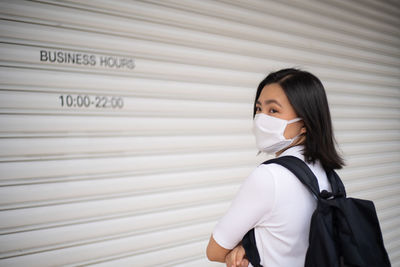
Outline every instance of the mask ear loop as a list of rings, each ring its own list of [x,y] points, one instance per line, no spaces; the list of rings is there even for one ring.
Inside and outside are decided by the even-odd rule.
[[[287,124],[289,124],[297,122],[302,120],[302,118],[297,118],[287,121]],[[299,133],[299,134],[292,138],[291,138],[293,141],[300,137],[302,134],[303,133]]]
[[[300,121],[303,119],[301,118],[297,118],[287,121],[287,124],[290,124],[295,122]]]
[[[297,118],[287,121],[287,124],[289,124],[297,122],[302,120],[302,118]],[[292,143],[297,139],[303,135],[303,133],[299,133],[299,134],[295,136],[292,138],[291,137],[292,142],[290,143]]]
[[[300,132],[299,134],[292,138],[291,137],[292,143],[297,139],[304,135],[305,134]],[[293,123],[299,121],[303,120],[301,119],[303,118],[297,118],[293,119],[289,121],[288,120],[288,124]]]

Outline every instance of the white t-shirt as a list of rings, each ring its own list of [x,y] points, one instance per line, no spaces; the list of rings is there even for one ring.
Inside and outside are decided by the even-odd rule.
[[[232,249],[241,241],[243,237],[250,229],[255,228],[255,235],[257,247],[261,258],[261,264],[265,267],[297,267],[304,266],[305,256],[308,246],[308,239],[311,217],[316,207],[316,200],[304,185],[287,169],[277,164],[270,164],[266,165],[260,164],[249,176],[244,182],[239,190],[228,211],[217,224],[213,232],[213,237],[219,245],[227,249]],[[317,163],[308,165],[318,180],[320,190],[330,190],[330,186],[324,170],[318,161]],[[296,146],[285,151],[280,156],[292,155],[304,160],[302,153],[303,146]]]

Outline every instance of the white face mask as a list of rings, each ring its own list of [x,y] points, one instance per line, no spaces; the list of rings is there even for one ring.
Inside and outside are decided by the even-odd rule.
[[[255,115],[253,123],[253,130],[256,140],[256,145],[259,151],[265,152],[269,154],[274,154],[279,151],[284,149],[293,143],[294,140],[298,138],[301,134],[298,135],[291,139],[287,139],[283,136],[287,125],[299,121],[303,119],[299,118],[296,118],[288,121],[267,115],[263,113]]]

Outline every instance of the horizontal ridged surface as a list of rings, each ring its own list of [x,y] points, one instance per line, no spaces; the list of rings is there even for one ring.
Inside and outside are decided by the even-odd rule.
[[[400,5],[394,1],[356,0],[311,1],[303,2],[247,0],[191,1],[164,0],[134,1],[75,1],[17,1],[5,0],[0,5],[0,266],[74,266],[78,265],[117,266],[220,266],[205,259],[205,246],[215,223],[225,212],[243,180],[265,157],[257,157],[251,132],[252,102],[258,83],[269,71],[296,66],[315,73],[325,85],[331,109],[336,137],[347,164],[340,172],[350,196],[372,199],[377,208],[385,241],[393,266],[400,266],[400,221],[400,176]],[[42,52],[93,56],[97,64],[41,61]],[[101,58],[132,60],[133,65],[120,67],[101,65]]]

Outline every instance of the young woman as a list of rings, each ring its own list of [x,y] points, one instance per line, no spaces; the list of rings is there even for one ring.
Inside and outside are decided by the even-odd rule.
[[[225,262],[228,267],[249,265],[243,248],[240,243],[243,237],[250,229],[254,228],[257,247],[261,260],[261,264],[265,267],[297,267],[304,266],[306,251],[308,247],[308,238],[311,216],[316,207],[316,201],[303,184],[288,169],[276,164],[260,164],[244,182],[239,190],[228,211],[217,224],[210,239],[207,249],[207,257],[212,261]],[[277,157],[289,155],[297,157],[306,162],[317,178],[321,190],[330,190],[330,186],[326,176],[325,169],[340,169],[344,164],[342,159],[336,151],[329,108],[324,88],[319,79],[310,73],[295,69],[284,69],[268,75],[259,85],[256,94],[254,105],[254,131],[257,147],[259,151],[273,154]]]

